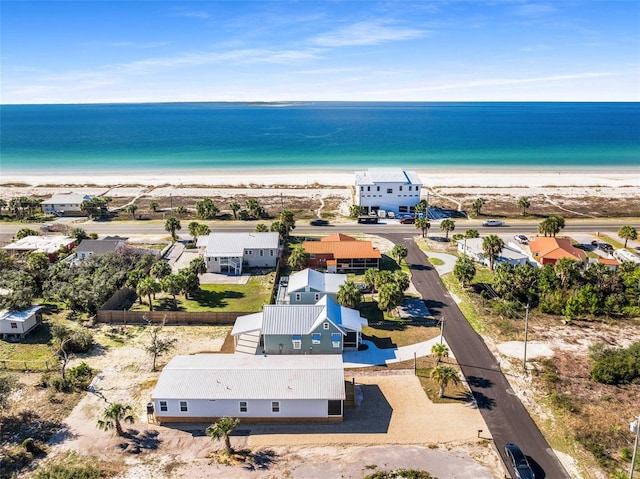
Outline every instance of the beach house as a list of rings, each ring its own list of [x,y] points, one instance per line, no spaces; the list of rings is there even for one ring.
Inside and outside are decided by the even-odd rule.
[[[53,214],[57,216],[82,216],[84,213],[81,208],[82,202],[92,198],[92,195],[87,195],[72,193],[65,194],[55,194],[50,198],[42,202],[41,207],[44,214]]]
[[[81,260],[85,259],[94,254],[99,255],[117,251],[126,246],[126,241],[121,239],[119,240],[110,240],[108,239],[96,240],[84,239],[75,249],[77,259]]]
[[[33,252],[44,253],[48,256],[51,262],[56,261],[59,253],[66,253],[70,251],[74,248],[76,239],[65,236],[58,235],[54,236],[27,236],[13,242],[3,247],[9,254],[16,255],[29,253]]]
[[[463,254],[469,257],[475,261],[489,267],[489,261],[484,252],[482,246],[484,238],[469,238],[458,241],[458,251]],[[507,263],[513,266],[515,266],[527,264],[528,256],[520,251],[507,245],[506,244],[496,259],[496,264],[501,263]]]
[[[266,421],[270,422],[313,421],[331,422],[342,421],[344,404],[346,396],[343,364],[341,355],[288,356],[284,355],[271,356],[235,354],[198,354],[185,356],[176,356],[164,368],[152,393],[155,418],[158,423],[193,422],[211,423],[222,417],[235,417],[248,422]]]
[[[244,232],[214,233],[198,238],[197,245],[203,255],[207,268],[207,272],[214,273],[225,273],[240,275],[245,267],[256,268],[275,268],[281,252],[279,241],[279,234],[275,232],[252,232],[248,233]]]
[[[368,215],[382,210],[398,214],[413,213],[416,205],[420,200],[422,183],[416,172],[408,171],[398,168],[371,168],[366,171],[355,171],[355,189],[354,200],[355,204],[362,207]]]
[[[305,250],[309,255],[308,266],[315,269],[319,268],[324,269],[329,273],[344,272],[348,273],[351,272],[363,271],[370,268],[380,268],[381,252],[369,241],[360,241],[350,236],[339,233],[322,238],[320,241],[306,241],[302,244]]]
[[[333,300],[337,300],[337,294],[341,285],[347,281],[347,274],[324,273],[308,268],[298,272],[289,277],[287,292],[289,304],[316,304],[324,295],[329,295]]]
[[[584,251],[573,246],[570,238],[564,237],[542,237],[538,236],[529,242],[529,247],[532,258],[541,265],[550,264],[555,264],[560,258],[568,258],[582,263],[586,261],[587,256]]]

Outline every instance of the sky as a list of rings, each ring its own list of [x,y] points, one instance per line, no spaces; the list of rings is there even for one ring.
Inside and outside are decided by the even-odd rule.
[[[464,1],[393,0],[385,1],[181,1],[0,1],[0,104],[220,101],[640,101],[640,0],[581,1],[577,0],[528,1],[524,0]]]

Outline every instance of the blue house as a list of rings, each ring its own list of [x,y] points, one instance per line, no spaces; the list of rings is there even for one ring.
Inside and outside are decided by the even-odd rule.
[[[362,340],[362,327],[368,324],[367,320],[361,317],[358,311],[341,306],[330,297],[326,295],[313,305],[265,305],[262,313],[258,313],[237,318],[231,334],[235,339],[237,352],[239,344],[243,342],[243,338],[259,336],[259,342],[255,342],[256,351],[268,354],[340,354],[346,348],[358,348]]]

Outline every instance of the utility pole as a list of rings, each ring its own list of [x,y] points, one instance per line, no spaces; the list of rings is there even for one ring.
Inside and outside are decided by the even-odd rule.
[[[635,420],[635,421],[630,424],[630,428],[631,432],[635,432],[635,437],[633,454],[628,479],[633,479],[634,472],[636,459],[637,458],[638,444],[640,432],[640,415]]]
[[[527,370],[526,362],[527,360],[527,351],[528,329],[529,308],[529,304],[528,302],[526,307],[525,322],[525,328],[524,345],[523,364],[523,368],[526,376]]]
[[[443,317],[440,321],[441,332],[440,339],[440,344],[443,344],[443,339],[444,327],[445,317]]]

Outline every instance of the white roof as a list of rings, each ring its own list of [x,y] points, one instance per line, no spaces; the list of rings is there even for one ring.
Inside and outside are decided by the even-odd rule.
[[[15,322],[23,322],[30,318],[33,314],[42,309],[42,305],[36,305],[29,308],[25,310],[19,311],[14,311],[4,310],[0,311],[0,320],[3,320]]]
[[[51,204],[80,204],[84,201],[89,199],[93,196],[73,193],[68,193],[66,194],[55,194],[49,199],[45,200],[41,203],[46,205]]]
[[[485,238],[469,238],[465,240],[459,240],[458,244],[464,244],[466,240],[466,247],[469,252],[476,255],[481,255],[484,257],[485,255],[482,248],[482,244]],[[512,260],[520,260],[528,258],[528,255],[508,246],[505,246],[500,253],[499,258],[507,259]]]
[[[304,290],[308,285],[314,291],[328,293],[337,293],[341,285],[347,281],[347,274],[322,273],[308,268],[289,276],[288,291],[290,293]]]
[[[228,233],[212,233],[207,236],[198,239],[197,246],[206,246],[206,255],[210,256],[227,257],[242,257],[245,249],[277,249],[279,246],[279,234],[276,232],[246,232]]]
[[[372,185],[382,183],[400,183],[410,185],[423,185],[419,177],[415,171],[408,171],[398,168],[371,168],[365,171],[355,171],[356,181],[356,185]]]
[[[7,250],[22,251],[32,251],[48,253],[54,253],[58,251],[61,246],[67,247],[75,242],[75,239],[67,236],[28,236],[2,247]]]
[[[263,314],[264,313],[260,312],[238,317],[237,317],[235,321],[234,326],[230,334],[233,336],[256,331],[261,331],[263,322]]]
[[[152,394],[153,399],[235,399],[239,400],[266,399],[282,400],[291,399],[325,399],[336,400],[345,398],[343,364],[341,355],[279,355],[271,356],[236,354],[199,354],[186,356],[175,356],[163,370]]]

